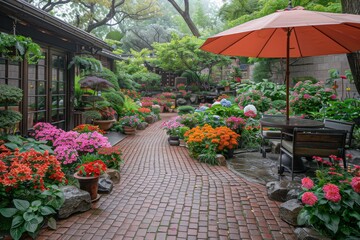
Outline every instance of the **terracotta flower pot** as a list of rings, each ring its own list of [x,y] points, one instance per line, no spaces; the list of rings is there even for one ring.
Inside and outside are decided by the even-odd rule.
[[[106,131],[110,129],[115,121],[117,120],[113,119],[110,119],[112,120],[94,120],[93,123],[94,125],[98,125],[100,129]]]
[[[128,135],[134,135],[136,132],[136,128],[134,127],[124,126],[123,129],[125,134]]]
[[[98,184],[99,176],[93,177],[87,177],[79,176],[77,172],[74,175],[75,178],[79,181],[80,189],[85,191],[89,192],[92,202],[98,200],[99,196],[97,193],[98,189]]]

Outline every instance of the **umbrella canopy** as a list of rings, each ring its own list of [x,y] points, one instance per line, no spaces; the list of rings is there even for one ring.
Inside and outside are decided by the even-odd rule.
[[[286,112],[287,120],[289,116],[289,58],[294,57],[301,57],[334,54],[349,53],[360,50],[360,15],[328,13],[324,12],[307,11],[300,7],[290,8],[283,11],[279,11],[261,18],[250,21],[220,33],[207,39],[201,47],[202,50],[224,55],[235,56],[241,56],[265,58],[287,58],[286,71],[286,78],[287,92],[286,96],[287,106]]]
[[[88,76],[79,81],[81,88],[89,88],[93,90],[98,91],[104,90],[109,88],[114,87],[114,85],[105,79],[94,76]]]

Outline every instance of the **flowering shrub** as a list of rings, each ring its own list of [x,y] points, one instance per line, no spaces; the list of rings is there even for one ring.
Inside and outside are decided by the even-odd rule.
[[[121,157],[122,153],[120,149],[120,147],[105,147],[97,149],[97,153],[98,155],[108,168],[119,169],[122,161]]]
[[[151,112],[152,111],[148,108],[142,107],[144,108],[140,108],[137,110],[141,113],[146,114],[150,114]]]
[[[8,149],[2,144],[0,156],[0,189],[6,188],[6,192],[15,191],[19,191],[19,189],[24,189],[28,188],[44,190],[46,189],[46,185],[57,184],[65,182],[65,176],[61,169],[60,162],[52,155],[50,155],[46,150],[43,154],[32,149],[28,151],[20,153],[17,149],[13,152]]]
[[[264,95],[261,91],[257,90],[254,90],[244,93],[235,99],[235,103],[236,101],[241,109],[242,108],[250,104],[255,106],[258,111],[263,112],[267,111],[270,107],[271,103],[271,99],[265,96]]]
[[[113,108],[109,107],[106,107],[100,110],[99,111],[101,115],[101,120],[110,120],[114,119],[114,117],[116,113],[116,112]]]
[[[70,164],[77,161],[77,157],[82,154],[89,152],[93,152],[97,149],[101,147],[109,147],[111,146],[106,137],[101,134],[97,132],[91,132],[81,133],[74,131],[70,131],[66,132],[53,126],[46,123],[37,123],[34,127],[35,130],[34,137],[39,140],[46,140],[50,141],[53,147],[55,147],[54,151],[56,158],[64,164]],[[46,136],[46,132],[50,134],[49,136]]]
[[[185,90],[186,87],[185,84],[179,83],[181,84],[179,84],[176,86],[178,90]]]
[[[131,127],[137,127],[137,125],[142,121],[135,115],[131,116],[125,116],[119,119],[119,122],[122,124],[120,125]]]
[[[246,122],[243,118],[239,117],[232,116],[226,119],[226,126],[237,133],[241,133],[242,128],[245,126]]]
[[[181,115],[179,119],[176,121],[178,121],[185,126],[189,127],[190,129],[193,128],[198,125],[199,121],[199,120],[196,116],[198,115],[192,114],[183,114],[185,115]]]
[[[179,116],[174,118],[173,118],[167,121],[164,121],[161,125],[161,129],[162,127],[165,131],[166,129],[167,134],[171,136],[179,136],[179,131],[180,127],[184,127],[184,125],[179,122],[181,118]]]
[[[80,133],[84,133],[93,132],[95,131],[102,134],[105,134],[105,131],[102,130],[98,127],[100,126],[89,124],[83,124],[79,125],[72,130]]]
[[[41,153],[31,149],[21,153],[17,148],[14,152],[9,150],[3,143],[0,143],[0,220],[1,224],[0,229],[10,233],[13,239],[20,239],[23,233],[28,232],[34,239],[45,221],[54,223],[55,219],[52,217],[64,202],[64,196],[57,186],[51,184],[59,184],[66,183],[65,175],[61,169],[60,163],[55,157],[47,152]]]
[[[224,107],[231,107],[232,104],[231,101],[230,101],[226,99],[221,99],[220,104]]]
[[[37,140],[45,141],[49,141],[52,142],[56,139],[64,132],[62,129],[58,129],[58,128],[54,126],[49,123],[42,122],[38,122],[40,123],[36,123],[33,127],[34,131],[34,134],[33,134]]]
[[[290,105],[295,114],[309,114],[312,112],[318,112],[322,106],[327,104],[332,101],[336,101],[337,97],[334,90],[330,88],[324,88],[324,82],[320,81],[314,84],[309,80],[303,81],[305,82],[300,81],[294,86],[292,95],[290,97]]]
[[[184,134],[185,140],[188,144],[189,150],[192,156],[196,157],[200,154],[206,152],[211,146],[215,146],[213,151],[220,152],[226,150],[232,149],[238,145],[237,138],[241,136],[227,127],[223,126],[214,128],[207,124],[206,123],[203,127],[199,126],[191,129]]]
[[[85,163],[83,164],[78,167],[78,172],[77,172],[79,176],[88,177],[97,177],[104,173],[105,172],[107,168],[104,162],[100,160],[94,160],[96,161]]]
[[[332,155],[329,162],[319,157],[312,157],[317,161],[321,169],[316,171],[316,180],[314,181],[307,177],[302,179],[302,186],[305,192],[301,196],[301,200],[305,206],[301,211],[298,217],[298,223],[301,225],[305,224],[312,226],[321,233],[334,239],[356,239],[360,238],[360,175],[360,166],[356,166],[350,167],[346,170],[341,167],[340,163],[342,159]]]
[[[140,95],[137,91],[128,89],[120,89],[120,91],[128,96],[133,99],[139,99],[140,97]]]

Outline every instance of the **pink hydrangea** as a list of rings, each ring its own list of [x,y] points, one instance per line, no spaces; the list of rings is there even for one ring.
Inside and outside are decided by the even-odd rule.
[[[334,100],[338,97],[334,94],[333,94],[329,97],[333,100]]]
[[[360,177],[354,177],[351,182],[351,185],[355,192],[360,193]]]
[[[310,192],[305,192],[302,196],[302,202],[307,205],[313,206],[318,200],[317,196],[314,193]]]
[[[341,199],[340,191],[338,187],[334,184],[329,183],[324,186],[323,185],[323,190],[325,194],[325,198],[330,201],[335,202],[335,203],[340,201]]]
[[[310,189],[314,187],[314,182],[308,177],[306,177],[301,180],[302,184],[302,187],[308,189]]]
[[[256,113],[255,113],[251,110],[249,110],[243,114],[247,117],[252,117],[252,118],[256,117]]]
[[[310,99],[312,97],[308,94],[304,94],[303,97],[305,99]]]

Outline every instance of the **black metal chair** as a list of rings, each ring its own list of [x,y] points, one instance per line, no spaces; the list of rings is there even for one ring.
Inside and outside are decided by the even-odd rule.
[[[267,140],[276,139],[280,139],[281,137],[281,129],[271,127],[271,130],[264,130],[264,128],[270,127],[268,126],[261,124],[261,135],[262,141],[261,139],[260,153],[262,153],[262,157],[265,158],[266,158],[266,142]],[[286,116],[282,115],[267,115],[265,114],[261,116],[264,118],[275,117],[279,118],[280,117],[284,118]]]
[[[350,148],[351,147],[353,132],[355,124],[355,123],[329,119],[324,119],[324,127],[327,128],[332,129],[343,130],[347,131],[346,140],[346,148]]]
[[[291,176],[293,180],[294,174],[294,165],[299,163],[294,161],[302,161],[300,157],[310,157],[314,156],[325,157],[327,158],[331,155],[335,155],[343,158],[344,168],[346,168],[345,150],[346,136],[347,132],[344,130],[328,129],[320,128],[322,129],[308,128],[294,128],[293,134],[284,133],[283,132],[281,136],[288,135],[292,135],[293,139],[292,140],[286,140],[282,137],[281,140],[280,153],[279,174],[283,173],[285,168],[291,172]],[[284,153],[291,158],[291,166],[283,166],[282,159]]]

